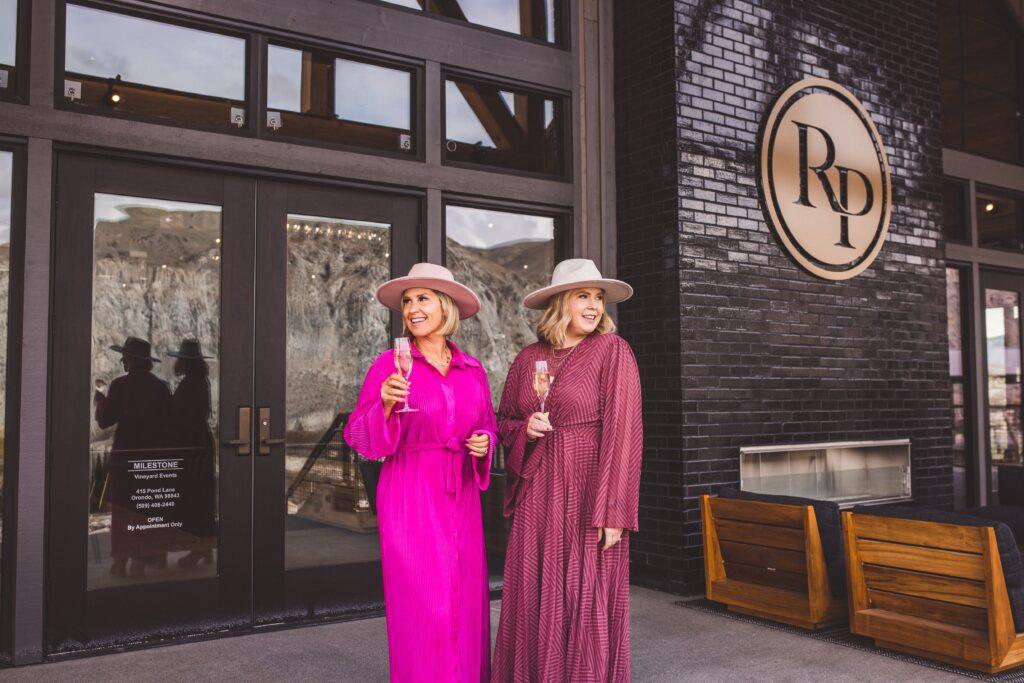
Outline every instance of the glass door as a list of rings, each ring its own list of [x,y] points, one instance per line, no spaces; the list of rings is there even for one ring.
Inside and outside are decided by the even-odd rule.
[[[202,633],[250,630],[256,625],[329,618],[381,605],[382,592],[374,499],[376,470],[345,446],[340,433],[371,359],[389,346],[394,320],[372,297],[376,286],[418,260],[419,199],[346,189],[327,189],[64,154],[59,158],[57,224],[54,240],[55,289],[52,338],[47,649],[49,654],[162,641]]]
[[[260,435],[254,463],[254,536],[256,620],[258,624],[329,618],[383,603],[374,487],[379,464],[364,461],[345,444],[341,434],[348,413],[354,408],[364,374],[377,355],[391,345],[392,330],[402,328],[374,298],[375,288],[395,274],[405,274],[419,256],[420,203],[414,198],[343,189],[329,189],[280,183],[261,183],[258,215],[255,404]]]
[[[982,274],[985,379],[986,383],[986,404],[988,503],[993,504],[1024,505],[1024,473],[1022,451],[1024,444],[1024,430],[1022,422],[1021,370],[1022,366],[1020,305],[1024,288],[1024,276],[988,272]]]
[[[246,628],[251,625],[251,460],[246,447],[252,392],[252,278],[255,181],[130,163],[63,155],[58,160],[58,197],[54,243],[55,286],[52,341],[47,649],[51,653],[121,645],[206,631]]]

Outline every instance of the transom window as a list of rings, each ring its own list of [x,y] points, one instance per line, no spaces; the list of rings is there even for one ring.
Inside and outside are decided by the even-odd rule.
[[[271,45],[268,49],[267,90],[267,128],[275,134],[413,155],[419,149],[415,132],[415,71],[407,68],[397,68],[338,56],[324,51]]]
[[[14,93],[18,80],[17,75],[18,29],[19,5],[18,0],[0,0],[0,97]]]
[[[452,76],[445,81],[445,159],[449,161],[494,166],[509,170],[562,176],[566,174],[565,153],[564,99],[488,82]]]
[[[247,86],[246,77],[247,39],[78,5],[67,4],[66,11],[64,100],[68,104],[128,113],[196,125],[230,128],[246,128]]]
[[[411,9],[422,10],[432,14],[551,43],[562,43],[565,30],[562,25],[564,14],[562,0],[382,0],[389,3]]]

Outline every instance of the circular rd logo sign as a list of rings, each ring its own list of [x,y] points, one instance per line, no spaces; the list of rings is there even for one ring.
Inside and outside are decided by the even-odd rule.
[[[762,126],[758,154],[758,187],[764,213],[785,249],[807,272],[832,281],[852,278],[868,267],[880,251],[888,231],[891,206],[890,171],[881,139],[866,110],[851,92],[831,81],[809,77],[790,86],[777,98]]]

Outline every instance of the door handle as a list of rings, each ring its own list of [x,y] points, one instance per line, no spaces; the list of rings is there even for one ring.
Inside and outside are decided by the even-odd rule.
[[[238,410],[238,438],[234,439],[226,439],[221,442],[225,445],[237,447],[237,454],[241,456],[249,456],[251,453],[251,407],[247,406],[241,406]]]
[[[258,455],[269,455],[271,451],[270,447],[274,445],[280,445],[286,442],[285,438],[271,438],[270,435],[271,426],[270,421],[270,407],[260,407],[258,415],[259,441]]]

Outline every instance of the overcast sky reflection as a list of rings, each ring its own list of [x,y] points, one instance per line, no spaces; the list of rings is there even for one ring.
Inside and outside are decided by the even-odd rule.
[[[554,219],[550,217],[526,215],[492,210],[448,205],[446,209],[445,231],[448,238],[463,246],[485,249],[492,248],[513,242],[549,240],[554,239]]]
[[[0,64],[15,66],[17,22],[17,0],[0,0]]]
[[[67,10],[66,70],[100,78],[112,78],[120,74],[124,81],[179,91],[239,101],[245,100],[245,82],[246,42],[242,39],[69,4]]]

